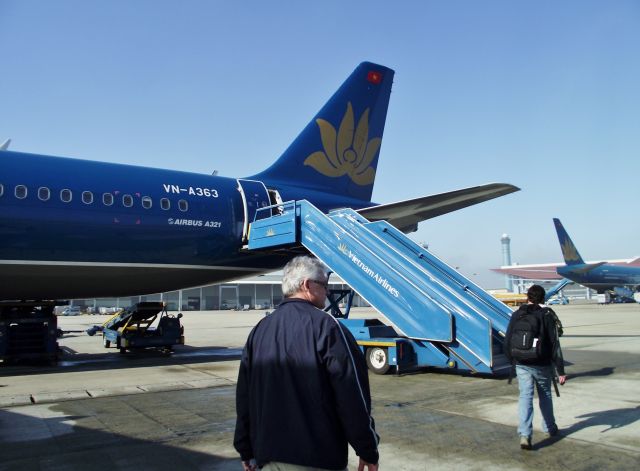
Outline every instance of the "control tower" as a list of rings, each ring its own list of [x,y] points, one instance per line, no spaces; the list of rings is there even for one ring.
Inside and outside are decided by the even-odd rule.
[[[502,264],[504,266],[511,266],[510,241],[510,237],[506,233],[501,236],[502,252],[503,259]],[[513,283],[510,275],[505,274],[505,287],[509,292],[513,292]]]

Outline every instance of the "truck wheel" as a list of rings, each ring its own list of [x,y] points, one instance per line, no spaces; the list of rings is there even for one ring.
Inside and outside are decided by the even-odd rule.
[[[103,344],[105,348],[110,348],[111,342],[105,337],[103,337]]]
[[[372,372],[376,374],[383,375],[387,373],[390,367],[388,359],[388,352],[386,348],[377,347],[373,347],[366,350],[366,362],[368,367]]]

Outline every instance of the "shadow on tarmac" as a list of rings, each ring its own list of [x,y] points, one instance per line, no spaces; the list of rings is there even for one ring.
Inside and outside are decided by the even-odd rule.
[[[585,428],[595,426],[608,426],[608,428],[599,433],[604,433],[610,430],[620,428],[632,424],[640,419],[640,405],[633,408],[625,408],[602,411],[584,414],[576,417],[583,420],[574,424],[563,431],[565,436]]]
[[[63,413],[58,417],[39,417],[16,413],[0,409],[0,471],[20,469],[24,470],[37,469],[81,470],[85,471],[145,469],[173,471],[183,469],[214,470],[226,471],[240,469],[239,458],[229,458],[185,448],[182,443],[185,436],[192,437],[202,434],[200,448],[207,448],[206,443],[212,441],[209,429],[198,430],[192,426],[182,429],[171,430],[161,426],[159,432],[150,434],[148,430],[132,427],[120,434],[105,430],[106,426],[89,415],[67,415]],[[91,424],[98,428],[90,428],[76,425],[77,421]],[[129,436],[137,433],[149,436],[142,438]],[[108,426],[118,428],[115,421]],[[168,441],[176,441],[175,445]]]
[[[612,375],[615,371],[615,367],[605,367],[594,370],[587,371],[581,372],[568,374],[567,377],[569,379],[573,379],[581,377],[600,377]]]
[[[153,349],[147,349],[136,351],[128,351],[123,354],[116,349],[111,349],[101,353],[76,354],[71,351],[63,350],[57,364],[48,366],[41,363],[24,361],[0,366],[0,377],[50,374],[73,371],[95,371],[156,366],[184,365],[236,360],[240,359],[242,350],[235,348],[209,346],[205,347],[177,346],[170,353]]]
[[[640,405],[633,408],[627,408],[607,410],[585,414],[576,417],[576,419],[585,419],[575,423],[569,427],[560,430],[558,435],[553,437],[548,437],[532,446],[534,450],[544,448],[553,444],[571,435],[580,430],[590,427],[594,427],[609,426],[605,430],[601,430],[600,433],[604,433],[610,430],[624,427],[632,424],[640,420]]]
[[[565,334],[564,333],[563,338],[635,338],[640,337],[640,335],[628,335],[624,334],[616,335],[575,335]]]
[[[393,376],[400,377],[418,375],[435,374],[445,376],[472,378],[480,378],[488,380],[495,380],[499,381],[508,378],[510,369],[508,369],[492,374],[487,374],[477,373],[466,370],[451,369],[432,367],[419,367],[403,370],[397,372],[389,373],[389,376]]]

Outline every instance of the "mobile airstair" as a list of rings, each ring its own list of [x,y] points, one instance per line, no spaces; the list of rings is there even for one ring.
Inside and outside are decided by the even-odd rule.
[[[105,322],[102,327],[103,342],[104,348],[109,348],[113,344],[119,349],[120,353],[148,348],[154,348],[169,352],[175,344],[184,344],[184,329],[180,322],[182,316],[181,312],[177,316],[169,315],[163,302],[140,302],[117,313]]]
[[[377,372],[385,372],[390,365],[452,368],[484,374],[498,374],[508,371],[510,366],[502,353],[502,345],[512,310],[384,221],[370,222],[351,209],[338,210],[325,214],[304,199],[258,210],[251,226],[248,244],[248,250],[289,250],[302,245],[322,261],[373,306],[391,325],[385,325],[376,320],[354,319],[341,320],[352,332],[366,353],[369,366]]]

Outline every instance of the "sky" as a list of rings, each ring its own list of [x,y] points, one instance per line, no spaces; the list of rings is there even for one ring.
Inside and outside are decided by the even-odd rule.
[[[503,264],[500,237],[510,235],[512,262],[521,264],[562,262],[552,218],[559,217],[585,260],[625,259],[640,256],[640,220],[636,207],[640,194],[640,4],[637,0],[495,1],[454,0],[448,1],[325,0],[321,2],[209,0],[0,0],[0,141],[12,138],[11,150],[172,169],[241,178],[264,170],[279,156],[358,64],[369,60],[396,70],[372,200],[385,203],[494,182],[510,183],[522,188],[519,192],[423,222],[411,237],[486,289],[504,287],[503,277],[489,270]]]

